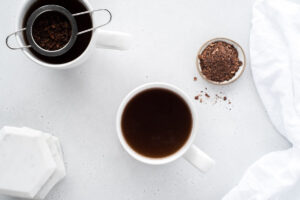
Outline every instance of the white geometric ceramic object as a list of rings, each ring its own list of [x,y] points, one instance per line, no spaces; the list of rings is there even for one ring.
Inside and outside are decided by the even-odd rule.
[[[47,142],[44,138],[34,134],[21,134],[19,128],[13,129],[6,127],[0,130],[0,193],[6,195],[23,198],[34,198],[41,188],[49,179],[57,168],[57,164],[53,158],[52,153]]]

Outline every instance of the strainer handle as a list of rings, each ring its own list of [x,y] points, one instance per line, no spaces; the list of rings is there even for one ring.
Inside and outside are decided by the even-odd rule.
[[[29,48],[32,46],[30,45],[17,47],[13,47],[9,45],[9,41],[10,37],[14,35],[15,37],[17,33],[22,32],[26,30],[26,28],[23,28],[19,30],[10,34],[6,37],[6,44],[9,49],[16,50],[20,49]]]
[[[85,14],[93,13],[95,12],[104,11],[108,13],[109,15],[109,20],[105,23],[95,27],[93,27],[89,29],[84,30],[77,33],[77,35],[80,35],[88,32],[93,31],[110,23],[112,19],[112,15],[110,11],[107,9],[96,9],[94,10],[81,12],[79,13],[72,14],[72,16],[75,16],[73,17]]]

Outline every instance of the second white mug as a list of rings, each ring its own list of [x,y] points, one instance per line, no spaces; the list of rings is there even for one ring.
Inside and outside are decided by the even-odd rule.
[[[181,157],[183,157],[202,172],[206,172],[214,166],[215,161],[212,159],[195,145],[193,143],[197,133],[197,114],[194,108],[190,99],[182,90],[175,86],[170,84],[164,83],[156,83],[149,83],[138,87],[133,90],[125,97],[120,106],[117,113],[117,118],[116,122],[118,138],[119,138],[121,144],[128,153],[134,158],[142,162],[147,164],[158,165],[165,164],[173,161]],[[186,103],[191,112],[192,118],[192,129],[189,138],[181,148],[173,154],[165,157],[157,158],[148,157],[140,154],[133,149],[127,142],[122,131],[121,122],[122,124],[122,116],[125,108],[129,101],[137,95],[142,92],[151,89],[165,89],[175,93],[181,97]]]

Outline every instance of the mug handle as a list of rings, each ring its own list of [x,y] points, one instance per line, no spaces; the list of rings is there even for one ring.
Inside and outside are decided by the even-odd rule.
[[[113,31],[97,30],[96,33],[96,47],[99,48],[109,49],[122,50],[127,50],[131,47],[132,41],[133,40],[131,35],[126,33],[119,32]]]
[[[196,145],[193,144],[187,151],[183,156],[183,157],[195,167],[204,173],[208,172],[215,164],[215,161],[211,158],[205,153],[199,149]]]

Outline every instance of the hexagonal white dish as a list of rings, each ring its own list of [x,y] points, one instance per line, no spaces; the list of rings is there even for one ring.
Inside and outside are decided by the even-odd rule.
[[[37,199],[44,199],[53,187],[61,180],[65,177],[66,173],[65,166],[63,160],[63,155],[61,147],[58,138],[46,133],[40,131],[25,127],[21,128],[13,127],[4,127],[0,133],[0,147],[5,145],[1,142],[6,142],[8,135],[18,136],[20,138],[30,138],[30,139],[34,138],[38,138],[42,140],[47,144],[47,148],[51,155],[52,160],[55,162],[56,166],[55,170],[52,173],[44,183],[39,185],[33,192],[26,192],[22,191],[17,188],[9,189],[7,184],[1,191],[1,184],[0,187],[0,193],[16,197],[30,198]],[[12,164],[14,163],[12,158],[11,160],[5,160]],[[10,152],[9,157],[14,158],[17,156],[10,156],[14,153]],[[27,151],[31,150],[27,147]],[[28,172],[32,173],[31,172],[28,168]],[[45,158],[47,160],[49,159]]]
[[[37,135],[22,134],[16,129],[12,129],[5,126],[0,132],[0,193],[3,194],[23,198],[34,198],[41,188],[49,179],[57,168],[57,165],[49,148],[48,144],[44,138]]]

